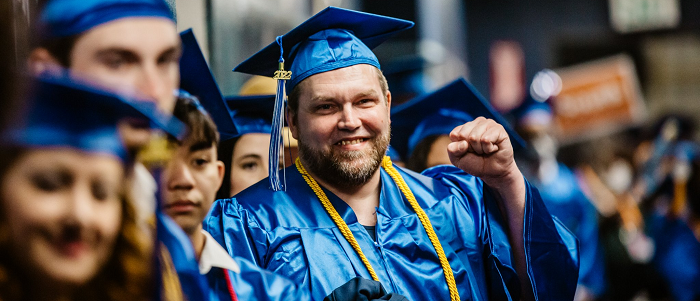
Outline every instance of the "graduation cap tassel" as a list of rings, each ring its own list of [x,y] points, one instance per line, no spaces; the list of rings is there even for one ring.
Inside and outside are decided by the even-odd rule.
[[[282,131],[284,124],[284,120],[285,90],[286,80],[291,79],[291,71],[285,71],[284,64],[282,41],[282,36],[278,36],[276,41],[280,48],[279,66],[273,78],[277,80],[277,88],[275,98],[274,110],[271,130],[271,134],[269,158],[269,172],[270,188],[274,191],[284,190],[284,179],[280,179],[279,163],[284,151]]]

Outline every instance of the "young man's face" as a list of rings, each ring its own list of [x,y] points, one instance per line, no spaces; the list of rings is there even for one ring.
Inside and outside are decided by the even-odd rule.
[[[157,101],[158,108],[166,112],[172,112],[175,104],[174,90],[179,87],[179,74],[180,40],[174,23],[170,20],[164,18],[146,17],[131,17],[119,19],[94,27],[83,34],[77,39],[71,52],[69,69],[73,72],[95,80],[109,87],[119,89],[133,89],[150,97]]]
[[[174,156],[168,164],[163,174],[163,196],[164,210],[186,233],[191,234],[200,229],[203,220],[215,199],[217,191],[221,185],[224,172],[224,163],[217,160],[217,152],[216,145],[211,143],[188,140],[178,147]]]
[[[301,89],[296,118],[288,118],[293,137],[299,140],[299,154],[309,170],[331,184],[350,186],[362,185],[375,173],[388,147],[390,131],[389,111],[391,100],[389,91],[385,94],[382,90],[376,68],[370,65],[360,64],[310,76],[299,84]]]

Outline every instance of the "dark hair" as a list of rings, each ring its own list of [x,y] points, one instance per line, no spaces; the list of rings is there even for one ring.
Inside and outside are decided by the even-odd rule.
[[[218,149],[218,158],[224,163],[225,169],[222,184],[217,192],[216,199],[225,199],[231,197],[230,193],[231,189],[231,177],[232,163],[233,152],[238,141],[240,137],[236,137],[221,142]]]
[[[187,134],[184,140],[189,140],[199,142],[203,142],[211,144],[218,145],[219,141],[219,134],[216,125],[209,115],[203,108],[195,96],[188,95],[179,95],[174,108],[173,115],[184,123],[188,128]]]
[[[700,219],[700,161],[696,160],[692,162],[692,168],[691,175],[687,182],[687,203],[692,215],[697,219]]]
[[[76,42],[83,34],[79,34],[70,36],[63,37],[42,41],[38,43],[36,47],[46,49],[50,53],[53,58],[55,58],[60,65],[68,69],[71,65],[71,55]]]
[[[406,163],[406,167],[416,172],[421,172],[427,168],[427,162],[433,143],[442,135],[430,135],[419,142],[411,153]]]

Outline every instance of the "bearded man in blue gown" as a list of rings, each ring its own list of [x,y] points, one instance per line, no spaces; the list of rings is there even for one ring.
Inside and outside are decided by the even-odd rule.
[[[537,190],[526,181],[515,163],[509,136],[500,124],[482,117],[455,128],[450,135],[452,142],[446,149],[454,166],[438,166],[418,174],[393,165],[385,154],[390,141],[390,117],[391,95],[376,58],[371,49],[395,33],[411,27],[413,22],[330,7],[314,16],[238,66],[234,71],[271,76],[278,67],[278,59],[291,67],[292,76],[286,83],[286,91],[290,91],[287,122],[299,145],[299,158],[295,165],[284,170],[283,189],[274,189],[278,182],[263,180],[230,199],[217,200],[203,226],[230,254],[247,258],[264,268],[280,274],[310,289],[313,300],[320,300],[355,277],[377,280],[388,292],[402,295],[412,300],[572,300],[578,273],[578,245],[575,237],[548,213]]]

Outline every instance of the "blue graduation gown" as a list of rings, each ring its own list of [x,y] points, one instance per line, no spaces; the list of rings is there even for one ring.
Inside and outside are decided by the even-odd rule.
[[[156,211],[157,233],[157,237],[160,243],[167,248],[169,258],[178,276],[182,292],[188,300],[204,300],[207,294],[207,290],[204,277],[200,275],[193,247],[191,242],[179,225],[177,224],[159,208]]]
[[[301,289],[289,280],[281,276],[260,268],[251,262],[240,257],[232,258],[225,249],[216,242],[208,233],[204,232],[205,238],[204,247],[200,255],[199,272],[205,276],[208,287],[208,296],[205,300],[217,301],[215,300],[229,301],[233,299],[229,290],[229,285],[232,287],[238,300],[279,301],[277,300],[302,301],[309,300],[308,291]]]
[[[367,269],[323,208],[317,197],[294,166],[286,169],[286,191],[272,192],[265,179],[230,199],[218,200],[204,221],[204,228],[233,255],[242,256],[271,271],[285,276],[310,290],[312,300],[321,300],[339,286],[357,276],[371,279]],[[504,224],[496,202],[480,180],[452,166],[441,166],[427,170],[421,175],[397,167],[433,224],[454,274],[461,300],[517,300],[520,295],[519,281],[516,274]],[[376,242],[372,240],[350,207],[335,195],[324,189],[331,202],[353,233],[386,290],[406,296],[410,300],[449,300],[449,293],[437,255],[421,223],[390,176],[381,168],[381,195],[377,211]],[[548,213],[536,189],[528,184],[523,236],[526,250],[528,274],[538,300],[572,300],[578,274],[578,246],[574,236]]]
[[[233,287],[238,300],[242,301],[246,300],[269,301],[300,301],[309,300],[308,291],[299,288],[289,280],[283,277],[262,269],[251,262],[239,257],[234,258],[240,269],[238,273],[230,270],[214,267],[205,275],[210,289],[209,296],[206,300],[215,301],[219,300],[224,301],[231,301],[232,299],[228,290],[228,285],[223,273],[228,273]]]
[[[556,179],[545,184],[536,185],[549,212],[564,223],[566,227],[573,232],[580,242],[580,260],[579,283],[587,288],[596,296],[601,296],[605,290],[605,271],[603,250],[599,242],[597,210],[581,190],[574,174],[569,168],[562,164],[558,164],[558,175]]]
[[[655,240],[656,249],[652,263],[666,281],[673,299],[679,301],[691,301],[700,299],[700,243],[697,239],[692,231],[685,222],[677,219],[670,219],[666,217],[654,214],[647,221],[647,228],[651,237]]]

